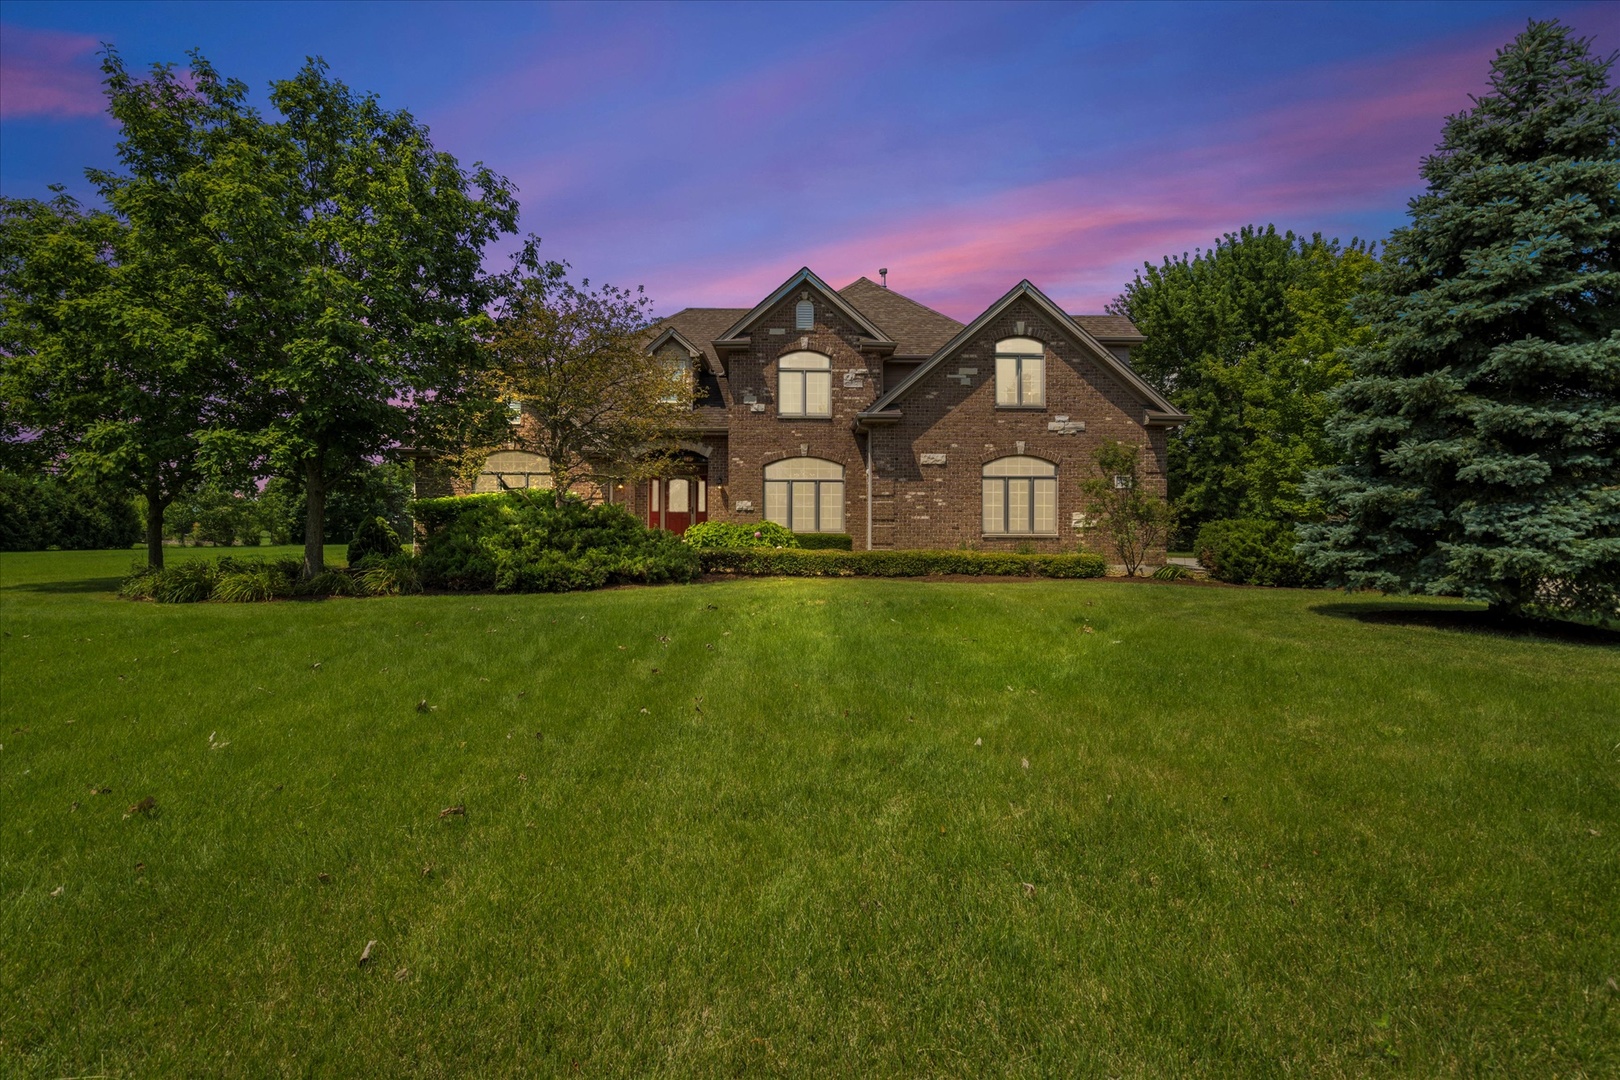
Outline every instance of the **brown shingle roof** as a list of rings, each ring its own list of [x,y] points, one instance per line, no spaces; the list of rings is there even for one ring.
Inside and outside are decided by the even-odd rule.
[[[896,345],[895,356],[929,356],[948,341],[963,327],[962,323],[863,277],[838,291],[843,298],[884,331]]]
[[[1083,315],[1070,313],[1070,318],[1095,337],[1102,339],[1121,337],[1141,337],[1140,331],[1129,319],[1123,316],[1105,314],[1099,315]]]
[[[752,309],[712,308],[687,308],[660,321],[656,328],[672,327],[705,353],[711,371],[722,372],[724,367],[712,345],[713,341]]]

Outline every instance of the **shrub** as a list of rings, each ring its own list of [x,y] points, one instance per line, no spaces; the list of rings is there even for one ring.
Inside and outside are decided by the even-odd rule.
[[[359,568],[365,559],[375,557],[386,558],[398,555],[402,549],[401,539],[386,519],[378,515],[363,521],[351,539],[347,549],[348,565],[352,568]]]
[[[416,560],[410,553],[402,552],[391,557],[370,556],[366,561],[366,565],[354,575],[363,594],[370,596],[385,596],[414,594],[422,591]]]
[[[576,498],[546,490],[504,492],[488,495],[429,500],[415,504],[417,517],[428,529],[418,564],[423,585],[456,590],[565,591],[622,583],[654,583],[691,580],[699,572],[698,552],[667,531],[648,529],[618,505],[589,505]]]
[[[0,551],[19,551],[57,549],[70,550],[129,547],[141,538],[141,525],[132,500],[115,490],[48,475],[29,475],[13,472],[0,472]]]
[[[1256,519],[1231,519],[1208,522],[1199,531],[1193,548],[1198,559],[1218,581],[1241,584],[1293,587],[1317,584],[1317,580],[1294,550],[1297,539],[1292,524]]]
[[[1106,574],[1106,559],[1093,553],[1045,555],[965,551],[843,551],[743,548],[705,550],[700,553],[705,572],[769,576],[829,576],[908,577],[935,575],[1015,576],[1059,578],[1095,578]]]
[[[795,534],[798,547],[807,550],[833,550],[852,551],[853,541],[851,535],[836,533],[806,533]]]
[[[686,530],[683,539],[690,546],[701,549],[757,547],[774,548],[795,548],[812,546],[803,542],[807,536],[795,534],[784,526],[771,522],[763,522],[753,525],[738,523],[709,521],[693,525]],[[831,534],[805,534],[818,536]]]
[[[1188,567],[1176,564],[1167,564],[1154,571],[1151,577],[1158,580],[1181,580],[1195,577],[1194,572]]]

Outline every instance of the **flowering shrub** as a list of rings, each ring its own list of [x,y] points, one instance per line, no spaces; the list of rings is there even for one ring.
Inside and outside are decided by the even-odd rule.
[[[753,524],[718,522],[698,523],[688,528],[683,538],[689,546],[700,549],[761,548],[797,548],[801,546],[799,537],[783,526],[772,522]]]

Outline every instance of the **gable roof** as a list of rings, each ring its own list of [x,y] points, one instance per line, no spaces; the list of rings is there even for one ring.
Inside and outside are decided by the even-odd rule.
[[[715,339],[723,342],[737,339],[761,316],[796,290],[807,286],[816,288],[843,314],[876,341],[887,343],[891,340],[868,318],[830,287],[807,267],[804,267]]]
[[[748,309],[732,308],[687,308],[660,321],[655,328],[660,331],[649,347],[649,351],[663,344],[670,331],[677,333],[688,350],[695,348],[704,356],[711,371],[722,376],[726,371],[712,343],[725,329],[733,324]]]
[[[1059,308],[1026,278],[1018,284],[970,324],[965,327],[909,375],[865,410],[862,415],[878,414],[900,399],[946,359],[962,348],[984,327],[1020,298],[1027,299],[1091,353],[1124,384],[1151,411],[1170,421],[1186,417],[1070,316]]]
[[[895,356],[924,358],[933,354],[962,328],[963,323],[874,282],[863,276],[839,291],[840,295],[852,304],[883,330],[888,338],[896,343]]]

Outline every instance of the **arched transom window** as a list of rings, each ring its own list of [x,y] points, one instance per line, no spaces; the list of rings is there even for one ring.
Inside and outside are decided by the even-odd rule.
[[[831,362],[829,357],[819,353],[800,351],[782,356],[778,362],[778,415],[784,417],[826,418],[831,416]]]
[[[835,462],[806,457],[780,460],[764,467],[766,520],[783,525],[796,532],[842,532],[844,528],[844,468]]]
[[[996,348],[996,403],[998,407],[1039,407],[1044,405],[1045,346],[1039,341],[1031,338],[1015,337],[998,341]]]
[[[990,462],[983,467],[982,492],[983,531],[985,535],[1052,535],[1056,533],[1056,465],[1045,460],[1026,456],[1008,456]]]

